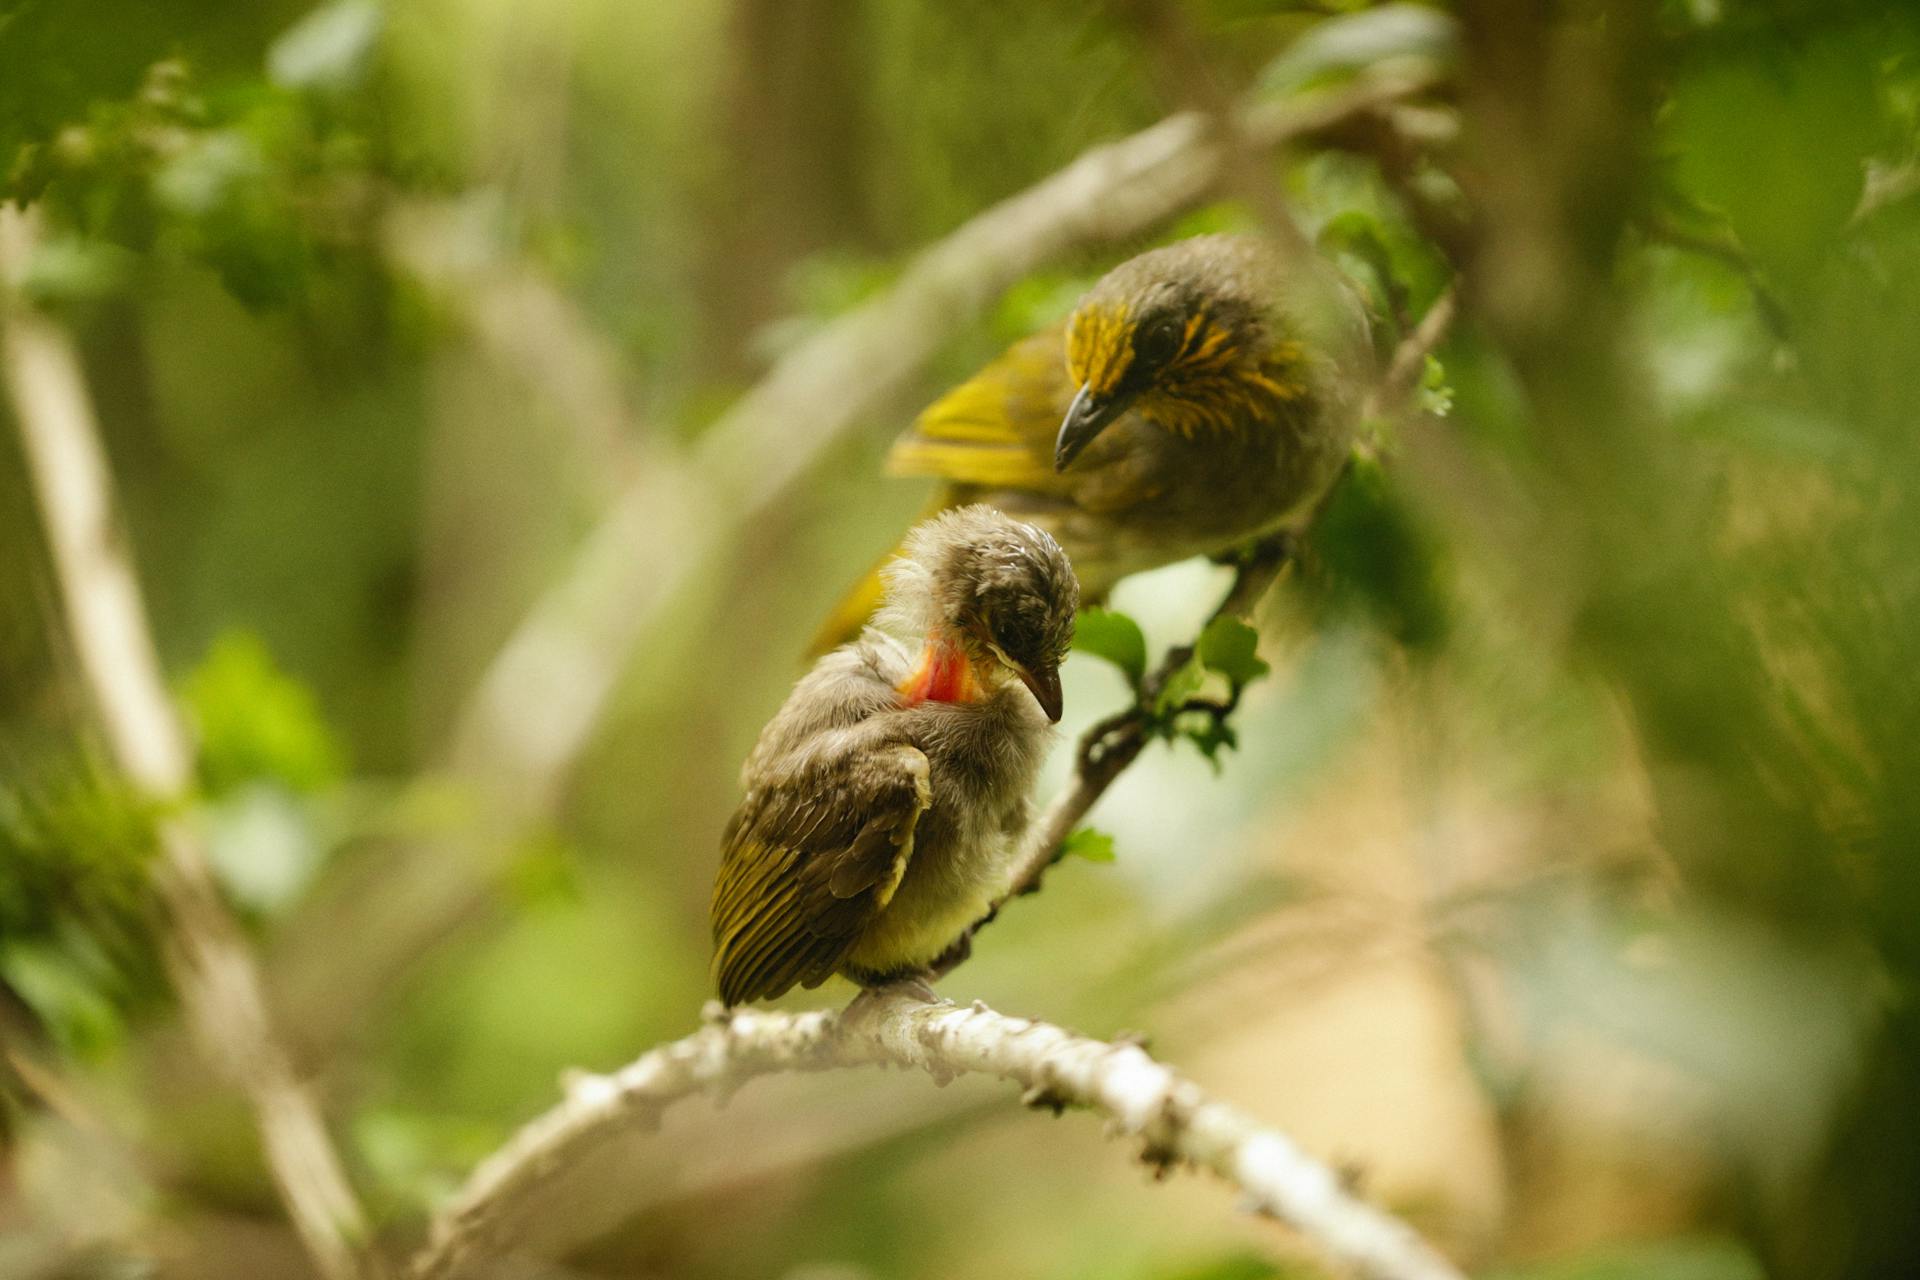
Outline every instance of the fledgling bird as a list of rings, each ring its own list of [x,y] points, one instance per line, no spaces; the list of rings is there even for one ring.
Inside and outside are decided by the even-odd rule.
[[[887,604],[876,627],[819,660],[767,725],[742,770],[745,799],[728,823],[711,910],[715,982],[726,1005],[781,995],[797,983],[812,988],[836,972],[869,986],[922,972],[961,938],[1008,886],[1012,854],[1029,818],[1029,793],[1062,706],[1058,667],[1070,642],[1079,597],[1072,568],[1054,538],[983,505],[950,510],[910,531],[899,558],[885,568]],[[913,637],[911,647],[886,631]]]
[[[1356,296],[1322,259],[1295,262],[1264,240],[1207,234],[1148,251],[1118,265],[1094,285],[1064,324],[1029,336],[928,408],[896,442],[887,460],[889,473],[942,479],[933,508],[986,502],[1050,532],[1067,552],[1087,602],[1098,602],[1124,576],[1200,554],[1217,555],[1262,535],[1303,524],[1348,457],[1373,359],[1367,323]],[[869,574],[815,636],[815,653],[854,634],[879,602],[879,579]]]

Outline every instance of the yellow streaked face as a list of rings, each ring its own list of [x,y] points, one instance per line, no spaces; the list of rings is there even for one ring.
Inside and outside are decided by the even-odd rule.
[[[1078,309],[1070,319],[1067,334],[1067,359],[1069,374],[1080,387],[1100,397],[1109,397],[1116,393],[1133,361],[1133,327],[1130,307],[1125,304],[1091,304]]]
[[[1269,342],[1252,351],[1253,333],[1222,318],[1210,307],[1183,308],[1163,302],[1147,308],[1126,302],[1097,301],[1084,304],[1070,319],[1067,335],[1067,369],[1079,388],[1056,445],[1056,468],[1063,469],[1114,419],[1133,406],[1159,425],[1189,438],[1205,430],[1227,430],[1264,404],[1295,398],[1305,388],[1295,375],[1300,355],[1298,345],[1289,341]]]

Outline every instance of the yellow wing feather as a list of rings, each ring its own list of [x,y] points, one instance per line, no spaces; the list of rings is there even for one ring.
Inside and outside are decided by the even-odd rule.
[[[917,823],[931,802],[926,756],[912,746],[897,744],[866,759],[863,773],[847,760],[816,766],[748,797],[727,828],[711,909],[714,942],[713,975],[723,1002],[730,1006],[759,997],[776,997],[797,984],[816,987],[834,971],[863,928],[890,902],[912,854]],[[865,785],[849,785],[849,768]]]
[[[1066,493],[1068,484],[1052,467],[1053,445],[1074,390],[1064,364],[1064,332],[1058,327],[1027,337],[927,408],[896,442],[887,459],[887,470],[894,475],[939,477],[954,484],[1052,494]]]

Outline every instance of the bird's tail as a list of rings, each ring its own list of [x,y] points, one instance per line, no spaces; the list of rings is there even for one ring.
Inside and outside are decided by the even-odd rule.
[[[813,636],[806,650],[806,660],[811,661],[856,638],[880,607],[885,593],[881,570],[901,552],[897,545],[876,560],[860,579],[843,596]],[[915,525],[956,505],[962,505],[961,497],[952,487],[938,491],[913,521]]]

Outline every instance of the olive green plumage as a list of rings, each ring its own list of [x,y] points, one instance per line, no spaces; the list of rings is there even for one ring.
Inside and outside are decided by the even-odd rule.
[[[1066,550],[1089,602],[1129,574],[1199,554],[1213,554],[1302,522],[1339,471],[1350,449],[1373,358],[1364,314],[1350,289],[1318,258],[1294,263],[1261,239],[1218,235],[1192,238],[1139,255],[1115,267],[1087,293],[1066,323],[1026,338],[926,410],[894,445],[887,464],[893,474],[939,477],[936,507],[985,502],[1049,531]],[[816,650],[856,632],[878,599],[871,577],[851,594],[819,634]]]
[[[817,985],[835,971],[870,984],[922,970],[960,938],[1004,890],[1015,845],[1028,820],[1028,796],[1059,710],[1058,666],[1070,641],[1078,594],[1070,565],[1051,537],[983,506],[957,509],[915,528],[888,574],[889,606],[880,621],[908,642],[875,628],[816,662],[765,729],[742,770],[745,798],[727,826],[712,906],[715,985],[728,1005]]]

